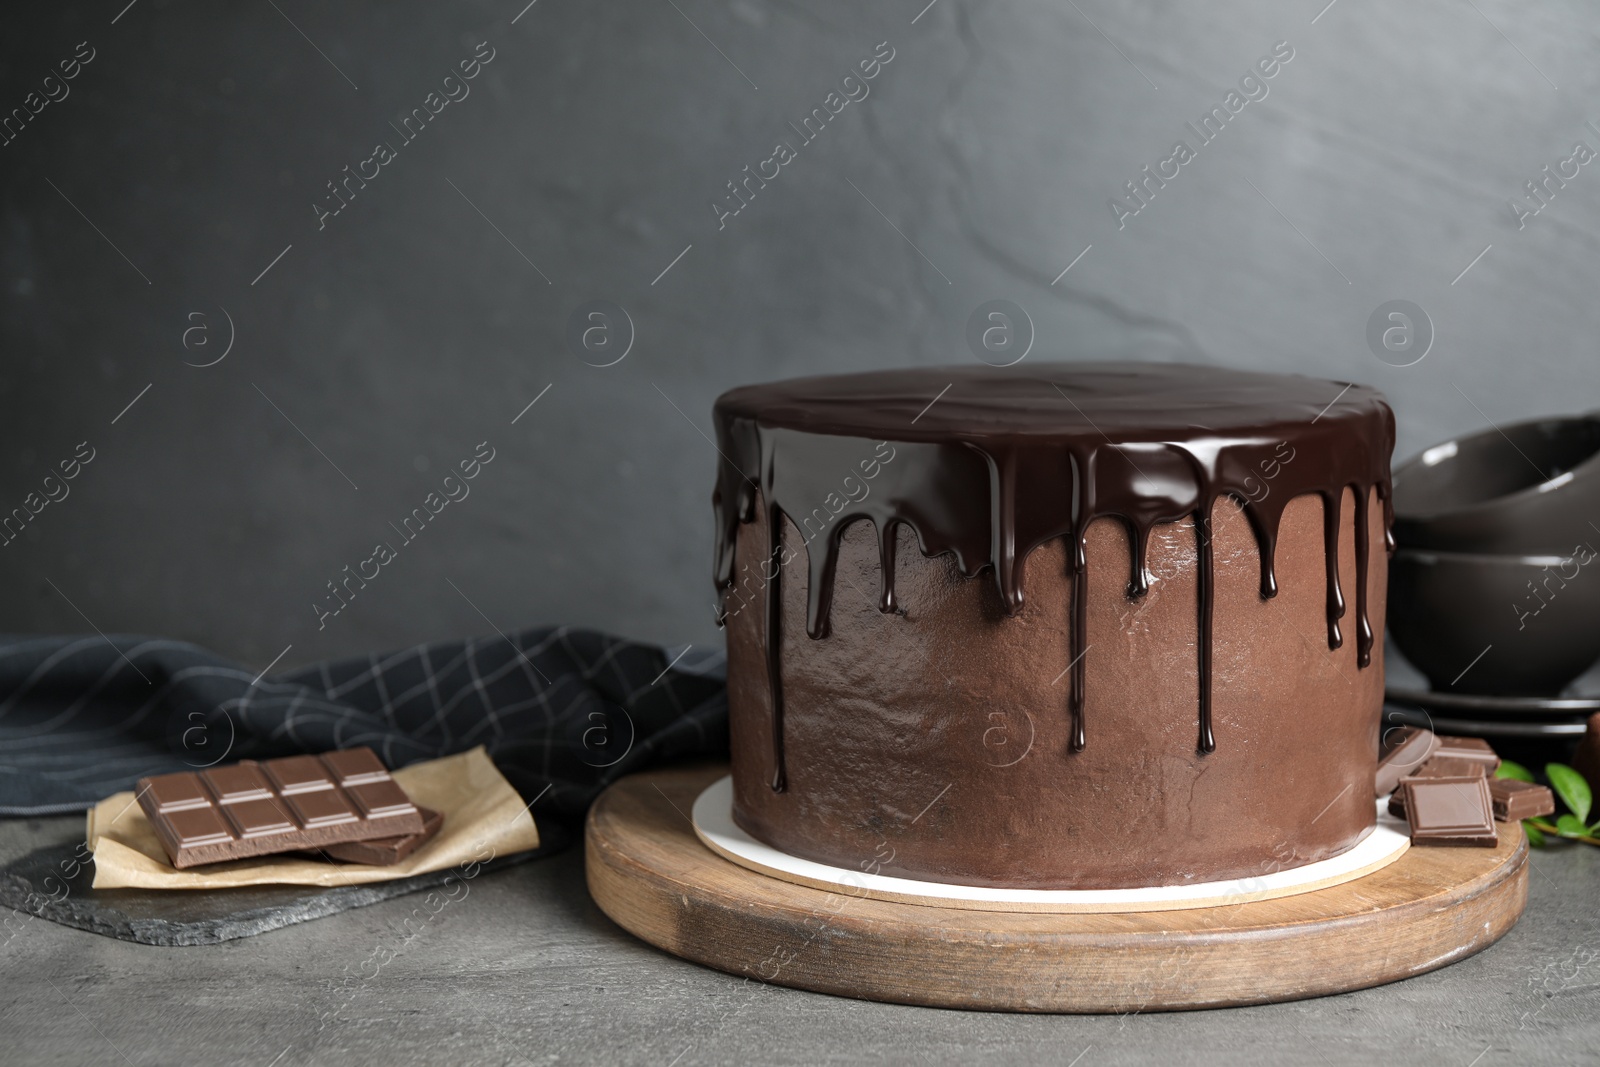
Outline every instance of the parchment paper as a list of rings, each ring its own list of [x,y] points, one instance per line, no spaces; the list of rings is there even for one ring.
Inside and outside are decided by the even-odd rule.
[[[414,803],[442,812],[446,818],[437,836],[399,864],[384,867],[337,862],[302,853],[237,860],[182,870],[174,869],[132,792],[118,793],[100,802],[88,812],[87,839],[95,860],[94,888],[210,889],[265,884],[336,886],[386,881],[451,867],[480,864],[492,858],[539,847],[538,832],[527,805],[497,770],[481,746],[464,753],[412,765],[392,773]]]

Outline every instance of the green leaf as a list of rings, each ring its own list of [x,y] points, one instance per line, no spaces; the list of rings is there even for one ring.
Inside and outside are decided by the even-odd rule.
[[[1540,830],[1529,820],[1523,820],[1522,824],[1530,844],[1534,847],[1543,847],[1545,843],[1545,834]]]
[[[1521,764],[1503,759],[1496,771],[1495,777],[1505,779],[1513,779],[1533,783],[1535,779],[1531,772]]]
[[[1561,836],[1565,837],[1585,835],[1586,827],[1583,822],[1574,815],[1566,812],[1558,817],[1556,824]]]
[[[1556,763],[1548,763],[1544,769],[1552,787],[1563,802],[1580,821],[1586,820],[1592,805],[1592,795],[1589,785],[1579,773],[1567,765]]]

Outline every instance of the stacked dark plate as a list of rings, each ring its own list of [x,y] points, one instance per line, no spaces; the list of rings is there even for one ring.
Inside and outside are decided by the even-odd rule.
[[[1588,716],[1600,711],[1600,689],[1582,677],[1600,658],[1600,414],[1535,420],[1437,444],[1394,471],[1393,482],[1395,552],[1389,570],[1388,631],[1394,645],[1428,680],[1408,680],[1402,664],[1390,670],[1388,719],[1429,726],[1441,732],[1504,738],[1564,740],[1582,736]]]

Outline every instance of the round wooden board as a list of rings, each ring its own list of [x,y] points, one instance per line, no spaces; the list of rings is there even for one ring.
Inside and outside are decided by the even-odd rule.
[[[1397,862],[1354,882],[1284,898],[1222,907],[1145,913],[1051,914],[984,912],[877,900],[797,885],[746,869],[711,852],[696,836],[687,813],[701,790],[728,770],[718,765],[633,775],[612,785],[591,808],[586,829],[587,880],[591,894],[608,916],[641,939],[686,959],[756,980],[844,996],[952,1008],[1046,1012],[1118,1012],[1204,1008],[1299,999],[1377,985],[1437,969],[1487,947],[1512,928],[1527,902],[1527,846],[1519,824],[1499,824],[1501,843],[1496,849],[1412,847]]]

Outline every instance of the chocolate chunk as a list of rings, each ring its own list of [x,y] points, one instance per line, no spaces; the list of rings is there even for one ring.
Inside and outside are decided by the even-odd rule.
[[[1410,778],[1433,779],[1437,777],[1488,777],[1491,766],[1481,760],[1461,760],[1443,755],[1443,748],[1440,754],[1430,758],[1395,781],[1395,791],[1389,794],[1389,813],[1401,820],[1405,815],[1405,790],[1399,788]],[[1377,782],[1381,788],[1385,781],[1380,776]],[[1379,777],[1383,767],[1379,764]]]
[[[321,854],[329,858],[355,863],[379,866],[393,865],[406,858],[436,835],[444,820],[443,814],[425,808],[419,808],[424,820],[423,829],[419,833],[398,837],[332,844],[320,850]]]
[[[1405,791],[1399,785],[1411,778],[1426,779],[1433,777],[1488,777],[1488,764],[1475,760],[1456,760],[1436,755],[1401,779],[1395,787],[1395,792],[1389,793],[1389,813],[1401,820],[1405,815]]]
[[[1406,812],[1403,788],[1397,788],[1388,798],[1387,811],[1392,815],[1401,819],[1406,818]]]
[[[1383,736],[1376,780],[1376,797],[1384,797],[1397,788],[1400,780],[1422,765],[1440,747],[1440,740],[1432,731],[1411,726],[1389,729]]]
[[[1488,766],[1491,772],[1500,765],[1500,759],[1488,743],[1482,739],[1470,737],[1442,737],[1436,756],[1443,758],[1478,761]]]
[[[1445,755],[1448,749],[1441,749],[1438,754],[1431,757],[1420,766],[1408,773],[1405,777],[1428,778],[1453,777],[1488,777],[1494,770],[1490,765],[1478,760],[1460,759]]]
[[[1459,845],[1494,847],[1498,842],[1487,779],[1480,776],[1403,779],[1404,805],[1414,845]]]
[[[1404,791],[1398,786],[1408,779],[1427,779],[1465,777],[1489,777],[1490,768],[1485,763],[1475,760],[1451,758],[1440,754],[1430,758],[1420,766],[1413,769],[1400,781],[1389,799],[1388,810],[1391,814],[1401,818],[1405,817]]]
[[[1555,810],[1554,795],[1548,787],[1514,779],[1496,778],[1488,781],[1495,818],[1500,821],[1507,822],[1554,814]]]
[[[174,867],[185,868],[201,864],[333,845],[342,842],[402,837],[423,831],[424,818],[369,749],[361,748],[315,756],[299,756],[256,763],[248,761],[195,773],[184,772],[140,779],[137,798]]]

